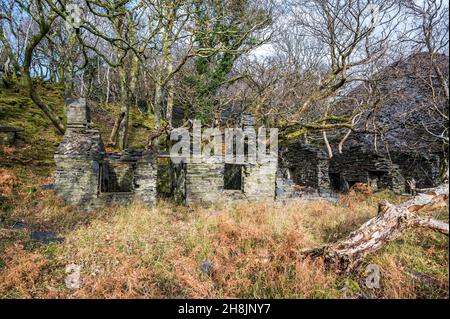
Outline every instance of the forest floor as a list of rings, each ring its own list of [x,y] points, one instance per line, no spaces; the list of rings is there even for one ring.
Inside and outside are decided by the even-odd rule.
[[[299,251],[304,248],[339,240],[377,213],[377,204],[382,198],[398,204],[408,198],[386,191],[371,194],[354,192],[339,196],[338,202],[294,200],[283,203],[261,202],[250,204],[243,202],[224,202],[206,206],[181,206],[162,199],[154,207],[148,208],[137,202],[125,207],[110,207],[89,213],[81,213],[63,203],[46,185],[51,184],[54,167],[53,153],[61,138],[33,104],[25,96],[22,87],[0,90],[0,124],[24,127],[18,145],[10,147],[0,146],[0,298],[236,298],[449,298],[449,245],[447,236],[424,229],[412,230],[367,258],[359,270],[347,275],[337,275],[333,269],[326,269],[320,260],[300,259]],[[366,284],[366,267],[371,263],[380,268],[380,288],[369,288]],[[62,103],[61,90],[45,87],[40,90],[45,100],[54,108]],[[98,108],[93,112],[104,138],[111,120],[108,109]],[[80,288],[70,290],[65,283],[70,276],[66,271],[68,265],[80,266]],[[132,128],[137,147],[149,125],[135,120]],[[427,213],[448,222],[448,208],[441,208]]]

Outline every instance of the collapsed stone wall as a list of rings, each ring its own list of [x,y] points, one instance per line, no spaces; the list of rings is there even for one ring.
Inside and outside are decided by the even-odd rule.
[[[279,153],[279,162],[278,185],[279,193],[287,196],[291,189],[292,184],[295,184],[316,190],[322,195],[330,193],[331,189],[329,175],[329,160],[325,152],[318,148],[312,145],[303,143],[300,141],[295,141],[281,147]],[[289,190],[285,188],[288,186]]]
[[[165,166],[168,171],[166,175],[170,176],[169,193],[177,202],[189,204],[195,202],[214,202],[226,199],[247,199],[252,200],[282,198],[302,195],[301,186],[312,189],[322,196],[331,194],[332,190],[346,191],[356,182],[367,183],[375,190],[388,188],[398,193],[404,192],[406,179],[415,179],[419,188],[435,186],[439,181],[439,171],[440,159],[438,155],[416,156],[400,152],[392,152],[391,158],[355,147],[346,149],[344,154],[336,154],[330,161],[325,152],[311,145],[297,141],[280,147],[278,162],[274,157],[270,161],[239,165],[225,162],[222,156],[213,157],[211,162],[171,164]],[[91,127],[89,108],[84,99],[67,100],[67,127],[66,132],[55,154],[56,169],[55,174],[55,192],[68,203],[84,210],[89,210],[109,204],[125,204],[136,198],[147,204],[156,202],[157,192],[158,169],[157,158],[151,152],[137,149],[129,149],[119,153],[107,153],[98,130]],[[253,118],[248,114],[244,114],[241,124],[245,132],[253,129]],[[225,182],[231,175],[232,181]]]
[[[441,159],[440,154],[425,154],[392,152],[390,154],[392,161],[398,165],[402,176],[403,176],[406,181],[414,179],[416,182],[416,188],[429,188],[437,186],[440,182],[440,171]],[[404,187],[408,188],[407,183]]]
[[[397,193],[404,193],[405,180],[401,173],[398,165],[392,163],[391,160],[380,154],[373,152],[366,151],[358,147],[347,149],[343,154],[337,154],[331,159],[329,168],[330,178],[333,189],[340,191],[347,191],[354,183],[364,183],[370,185],[375,191],[388,188]]]
[[[327,195],[333,191],[346,191],[355,183],[364,183],[370,185],[375,190],[390,189],[397,193],[403,193],[407,187],[406,181],[415,178],[418,188],[435,187],[439,182],[440,158],[438,154],[414,154],[406,152],[392,152],[388,155],[373,152],[357,146],[346,148],[343,154],[335,154],[330,161],[325,152],[311,145],[296,141],[280,147],[279,168],[277,176],[277,197],[282,198],[286,197],[301,196],[302,191],[295,190],[292,185],[298,185],[317,190],[320,195]]]
[[[435,187],[439,182],[440,159],[439,154],[419,154],[404,152],[392,152],[388,155],[373,152],[357,146],[346,148],[343,154],[335,154],[330,161],[325,152],[311,145],[305,144],[300,141],[296,141],[280,147],[279,168],[277,175],[277,197],[282,198],[300,196],[305,192],[295,188],[296,185],[317,190],[320,195],[327,195],[334,191],[346,191],[355,183],[364,183],[369,185],[375,190],[390,189],[397,193],[403,193],[407,187],[406,181],[415,178],[418,188]]]

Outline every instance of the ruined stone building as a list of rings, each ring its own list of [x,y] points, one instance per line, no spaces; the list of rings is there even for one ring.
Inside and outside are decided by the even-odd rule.
[[[411,55],[388,66],[373,76],[376,84],[378,104],[376,110],[367,110],[362,115],[363,120],[357,125],[357,129],[364,130],[366,123],[371,123],[367,128],[380,133],[376,135],[367,133],[351,134],[349,139],[344,148],[342,156],[338,156],[333,160],[332,173],[336,173],[346,162],[353,163],[354,170],[360,172],[365,171],[373,175],[373,168],[358,165],[354,163],[376,162],[378,167],[382,167],[382,171],[385,176],[390,175],[391,182],[380,181],[381,187],[388,187],[398,191],[402,189],[408,190],[407,180],[415,179],[418,188],[434,187],[439,183],[439,173],[443,158],[446,156],[442,141],[433,135],[439,136],[445,129],[445,122],[438,112],[448,113],[448,105],[438,81],[438,77],[431,62],[432,57],[426,52]],[[444,55],[437,55],[433,58],[448,79],[449,57]],[[361,85],[348,95],[352,98],[363,101],[367,96],[367,89]],[[353,112],[353,104],[348,104],[349,112]],[[430,83],[434,84],[434,90],[430,89]]]
[[[67,127],[66,132],[54,156],[56,164],[55,181],[55,192],[69,204],[77,206],[84,210],[89,210],[109,204],[126,204],[134,198],[148,204],[154,203],[157,195],[158,156],[149,151],[134,149],[128,149],[120,153],[106,153],[99,131],[91,127],[89,108],[83,98],[67,102]],[[277,162],[275,157],[271,161],[242,164],[227,163],[224,159],[217,156],[212,162],[188,163],[166,166],[165,169],[170,169],[172,189],[172,196],[179,202],[185,203],[202,202],[213,202],[224,199],[275,199],[275,179],[277,167]],[[244,121],[244,131],[253,127],[252,117]]]
[[[300,141],[287,143],[280,149],[279,158],[279,178],[277,181],[277,189],[286,184],[292,184],[302,186],[303,191],[297,194],[316,192],[320,196],[328,196],[333,193],[338,192],[347,192],[355,183],[362,183],[370,185],[374,191],[385,189],[390,189],[397,193],[404,193],[405,180],[401,173],[398,165],[394,164],[388,159],[382,155],[372,152],[359,149],[352,149],[348,150],[343,154],[336,154],[330,160],[326,152],[319,147],[304,143]],[[289,194],[283,194],[292,190],[279,190],[280,194],[289,197]]]
[[[236,164],[232,161],[228,162],[224,156],[220,155],[212,158],[211,162],[192,163],[193,162],[174,165],[174,195],[177,201],[188,204],[194,202],[214,202],[220,200],[234,199],[265,200],[273,200],[275,197],[275,180],[277,168],[277,159],[275,155],[267,155],[272,157],[264,162],[257,161],[254,163]],[[249,130],[254,130],[252,114],[244,113],[241,123],[244,134]]]
[[[347,192],[355,183],[363,183],[368,185],[375,191],[389,189],[397,193],[403,193],[408,190],[408,181],[414,178],[419,188],[433,187],[439,183],[439,177],[440,157],[436,154],[431,154],[419,156],[415,153],[401,152],[392,152],[388,156],[382,152],[378,153],[372,150],[355,146],[346,148],[342,154],[337,153],[330,159],[320,147],[307,144],[300,141],[293,141],[281,146],[279,153],[279,167],[277,177],[277,197],[285,197],[300,196],[304,193],[316,192],[319,196],[326,196],[336,192]],[[301,186],[302,192],[295,192],[291,185]]]
[[[157,170],[153,153],[141,150],[127,150],[121,154],[107,153],[98,130],[91,128],[90,115],[90,110],[84,99],[67,101],[67,126],[65,134],[54,156],[56,164],[55,181],[55,192],[69,204],[77,206],[81,209],[88,210],[110,204],[121,204],[130,202],[134,197],[142,201],[149,204],[155,202],[156,196],[156,176]]]
[[[331,189],[329,175],[329,162],[327,154],[319,148],[302,142],[299,140],[282,145],[279,150],[279,169],[277,179],[277,197],[290,197],[301,194],[292,194],[296,191],[290,186],[295,185],[304,186],[307,192],[315,191],[319,195],[330,195]]]
[[[435,81],[437,77],[433,68],[430,64],[430,56],[426,53],[418,53],[392,64],[373,76],[376,88],[378,104],[375,110],[369,109],[362,112],[361,119],[356,126],[357,131],[374,131],[378,134],[353,132],[345,143],[341,155],[335,148],[331,159],[323,152],[325,148],[320,142],[323,137],[319,136],[315,139],[315,147],[296,141],[286,143],[284,150],[280,150],[280,167],[285,178],[288,177],[296,184],[315,187],[320,191],[325,188],[318,181],[333,191],[347,191],[354,183],[367,183],[375,190],[390,189],[398,193],[408,191],[408,181],[414,179],[418,188],[434,187],[440,182],[439,175],[442,163],[447,151],[438,137],[445,129],[445,122],[436,109],[443,113],[448,113],[448,107],[443,92],[439,91],[440,85],[436,84],[434,94],[428,85],[430,80]],[[351,101],[366,101],[369,93],[365,85],[360,85],[341,100],[339,116],[350,117],[358,106]],[[448,56],[436,55],[435,59],[448,79]],[[332,145],[337,145],[343,136],[336,134],[336,138],[330,137],[329,140]]]
[[[66,202],[87,210],[104,205],[116,203],[129,203],[133,198],[149,204],[156,202],[157,196],[170,196],[178,202],[188,204],[195,202],[213,202],[230,199],[269,200],[300,196],[312,192],[319,196],[326,196],[338,192],[345,192],[356,183],[366,183],[375,190],[390,189],[400,194],[408,190],[408,180],[414,179],[418,188],[432,187],[438,184],[440,168],[444,156],[441,141],[431,138],[428,130],[435,130],[436,135],[442,131],[442,121],[433,113],[429,113],[427,89],[422,87],[422,79],[430,75],[426,55],[419,54],[390,66],[380,74],[377,84],[381,102],[376,111],[367,110],[360,116],[367,119],[357,125],[364,126],[367,122],[376,123],[376,134],[364,133],[352,133],[344,146],[342,153],[335,151],[331,160],[320,145],[313,146],[299,141],[286,141],[280,146],[278,157],[266,162],[238,164],[226,161],[222,155],[218,155],[208,162],[197,163],[190,161],[173,164],[167,159],[165,166],[160,166],[161,155],[142,149],[129,149],[119,153],[109,153],[105,151],[99,131],[91,127],[89,107],[83,99],[69,101],[67,105],[67,129],[63,139],[56,152],[55,190]],[[244,133],[254,129],[253,116],[248,113],[243,113],[239,124],[243,129]],[[363,85],[350,92],[351,100],[363,99],[365,94]],[[354,105],[344,103],[341,116],[349,116],[355,109]],[[163,178],[168,179],[164,192],[156,187]],[[440,56],[442,63],[448,65],[448,57]],[[364,132],[364,127],[357,128]]]
[[[367,184],[375,191],[386,189],[390,189],[397,193],[403,193],[405,190],[405,179],[402,175],[398,165],[394,164],[389,159],[382,155],[371,151],[356,148],[346,150],[345,154],[336,154],[330,161],[329,174],[331,186],[333,190],[345,192],[356,183],[362,183]]]
[[[401,194],[405,189],[405,179],[416,178],[421,187],[431,185],[438,175],[439,157],[434,156],[422,161],[422,165],[416,165],[417,160],[402,153],[392,153],[393,158],[357,147],[348,148],[343,154],[337,154],[330,160],[325,152],[318,147],[296,141],[283,144],[279,149],[278,158],[272,153],[267,161],[241,164],[229,162],[221,155],[214,156],[207,162],[182,161],[180,164],[158,165],[158,157],[150,151],[139,149],[127,149],[120,153],[109,153],[105,150],[99,131],[91,127],[89,108],[83,98],[67,102],[67,130],[55,154],[56,169],[55,176],[55,192],[69,204],[77,206],[84,211],[111,204],[125,204],[136,199],[148,204],[153,204],[158,196],[157,185],[162,175],[169,179],[169,189],[167,193],[177,202],[187,204],[198,202],[210,203],[225,200],[273,200],[301,196],[312,193],[319,196],[327,197],[336,192],[347,191],[354,183],[367,183],[375,190],[388,188]],[[242,122],[243,131],[254,129],[252,115],[244,114]]]
[[[372,149],[356,145],[351,147],[347,147],[342,154],[336,154],[329,161],[329,171],[330,183],[332,190],[336,191],[345,192],[356,183],[364,183],[369,185],[375,191],[389,189],[399,194],[409,191],[408,181],[414,180],[416,183],[416,187],[421,188],[436,187],[440,182],[439,176],[440,170],[441,158],[439,154],[410,152],[398,150],[389,153],[383,152],[376,152]]]

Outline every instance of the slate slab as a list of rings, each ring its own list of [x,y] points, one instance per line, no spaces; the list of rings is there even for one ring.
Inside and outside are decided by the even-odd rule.
[[[33,230],[30,235],[31,239],[44,244],[48,244],[54,242],[62,243],[65,239],[62,237],[57,237],[57,235],[55,232],[47,231],[39,231]]]

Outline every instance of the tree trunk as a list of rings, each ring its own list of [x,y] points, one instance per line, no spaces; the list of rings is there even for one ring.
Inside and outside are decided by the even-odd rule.
[[[333,158],[333,151],[329,142],[327,135],[326,130],[323,130],[322,135],[323,135],[323,139],[327,150],[328,158],[331,159]],[[328,115],[330,105],[328,101],[327,104],[325,114],[324,116],[327,117]],[[324,125],[328,122],[324,121],[323,123]]]
[[[326,147],[329,159],[331,159],[333,156],[333,152],[328,139],[327,136],[326,131],[321,132],[323,133],[323,137]]]
[[[317,257],[323,257],[327,265],[334,266],[341,272],[349,272],[357,268],[365,256],[376,251],[388,243],[398,238],[405,230],[416,227],[422,227],[429,228],[447,235],[449,234],[449,224],[430,218],[419,217],[415,214],[417,211],[428,209],[439,206],[447,205],[449,187],[448,183],[432,189],[421,190],[424,192],[401,204],[396,206],[384,201],[379,203],[378,215],[365,223],[358,229],[353,232],[345,239],[337,243],[316,248],[311,249],[307,249],[302,252],[304,256]]]
[[[162,96],[162,90],[161,86],[157,82],[155,90],[154,108],[155,122],[154,121],[155,126],[155,130],[156,132],[160,131],[161,112]],[[159,151],[159,135],[158,135],[154,137],[152,141],[150,141],[152,147],[155,151]]]
[[[65,74],[64,81],[64,95],[65,99],[72,98],[74,89],[73,82],[73,70],[74,70],[72,61],[66,61],[65,69],[64,76]]]
[[[343,153],[343,146],[345,142],[348,138],[350,135],[352,131],[349,129],[341,140],[338,145],[338,153],[341,154]]]
[[[3,45],[3,47],[9,59],[9,63],[11,64],[14,69],[14,73],[17,75],[20,71],[20,66],[12,49],[9,41],[6,36],[4,32],[2,21],[0,19],[0,41]],[[4,70],[9,73],[11,71],[9,70]]]
[[[62,135],[65,131],[65,126],[57,115],[53,111],[53,110],[41,100],[37,92],[37,88],[36,88],[30,73],[31,64],[32,60],[32,56],[35,48],[45,36],[49,32],[50,24],[54,21],[53,17],[48,23],[41,26],[39,33],[32,37],[31,41],[26,48],[24,58],[24,68],[23,66],[25,80],[28,88],[29,95],[32,100],[44,113],[51,121],[53,124]]]
[[[174,102],[174,83],[173,78],[168,81],[167,86],[167,99],[166,118],[166,122],[170,125],[172,125],[173,110]],[[168,74],[171,74],[173,71],[173,65],[171,53],[169,51],[167,61]]]
[[[166,120],[169,125],[172,125],[173,112],[174,100],[173,81],[171,79],[168,84],[168,90],[167,103]]]
[[[129,109],[128,105],[126,105],[122,112],[124,115],[121,123],[119,127],[120,128],[119,133],[119,148],[123,150],[127,147],[128,133],[128,129]]]
[[[127,145],[128,129],[129,105],[127,79],[127,72],[123,64],[119,66],[120,88],[120,93],[121,109],[122,107],[121,113],[123,113],[123,117],[119,127],[118,135],[119,135],[119,149],[125,149]]]
[[[106,81],[107,85],[106,92],[106,99],[105,101],[107,105],[109,103],[110,91],[110,80],[109,76],[110,72],[110,66],[108,65],[107,64]]]
[[[109,142],[108,145],[114,147],[116,146],[117,140],[117,136],[120,125],[125,115],[124,111],[123,113],[122,111],[117,118],[115,122],[109,138]]]

